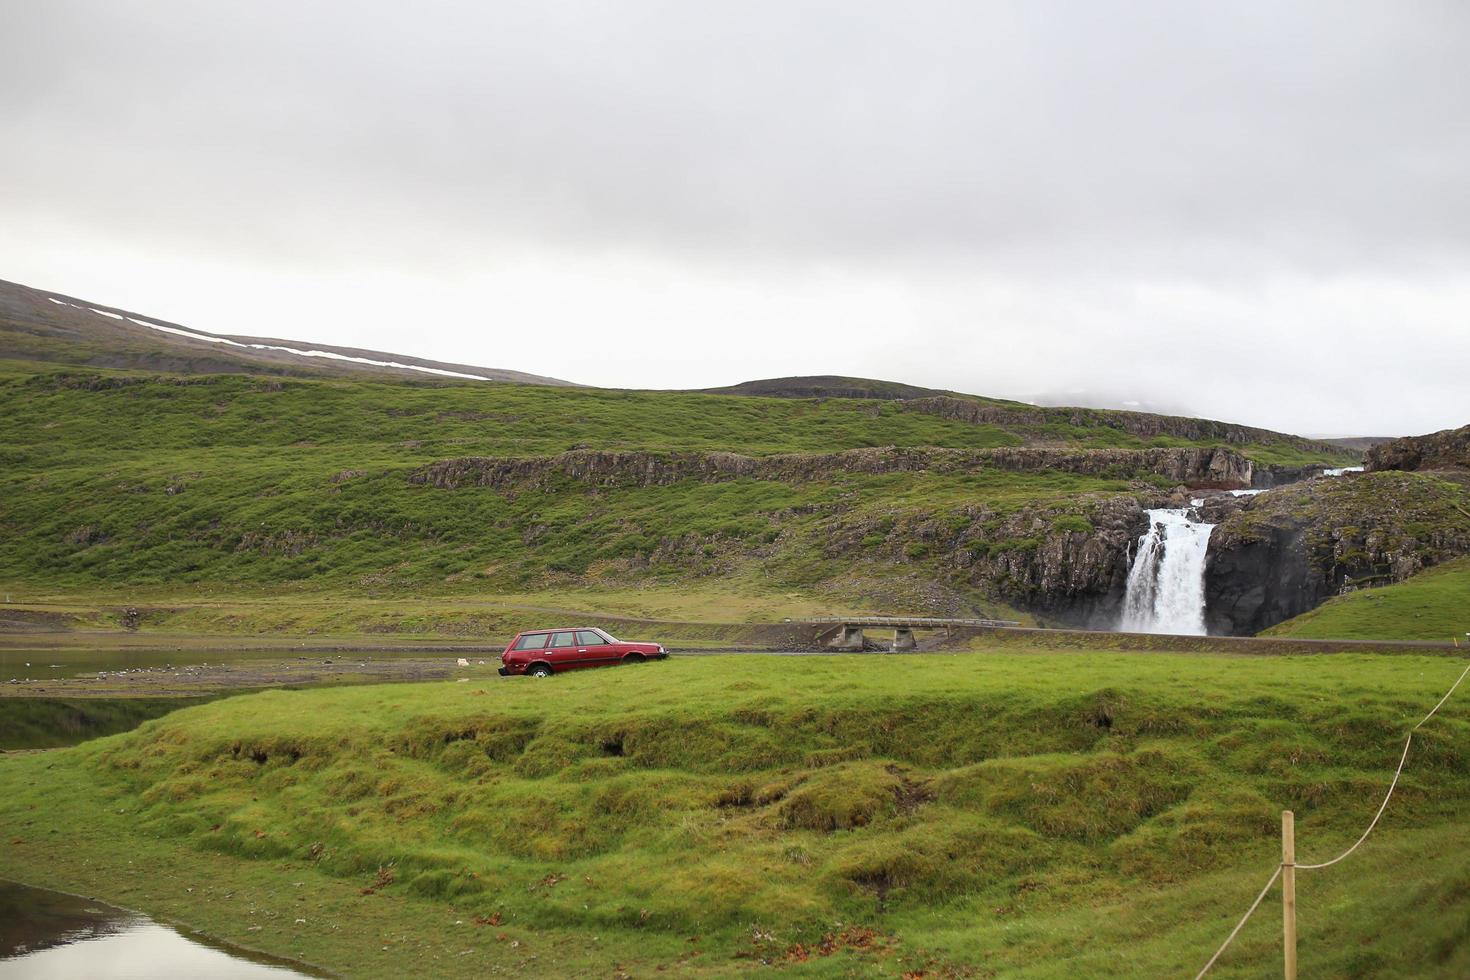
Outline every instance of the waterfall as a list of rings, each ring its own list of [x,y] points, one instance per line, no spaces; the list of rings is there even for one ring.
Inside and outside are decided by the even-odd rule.
[[[1204,581],[1205,559],[1209,539],[1215,525],[1192,521],[1187,509],[1153,509],[1147,511],[1151,527],[1140,540],[1129,570],[1121,626],[1123,631],[1204,636]]]

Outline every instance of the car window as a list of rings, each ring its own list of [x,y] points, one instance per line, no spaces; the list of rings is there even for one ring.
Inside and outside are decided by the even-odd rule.
[[[554,648],[563,647],[570,647],[576,645],[574,632],[568,631],[566,632],[559,632],[552,634],[550,646]]]
[[[542,633],[523,635],[516,643],[514,649],[519,650],[525,650],[540,649],[545,646],[548,634]]]
[[[607,641],[599,634],[593,631],[578,631],[577,636],[579,646],[587,646],[606,645]]]

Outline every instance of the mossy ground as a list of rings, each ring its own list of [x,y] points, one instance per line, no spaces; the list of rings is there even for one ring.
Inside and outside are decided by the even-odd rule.
[[[1264,635],[1309,638],[1386,639],[1412,639],[1457,642],[1470,648],[1470,558],[1461,558],[1421,572],[1399,584],[1359,590],[1330,600],[1318,608],[1265,631]]]
[[[179,711],[128,733],[55,753],[0,760],[0,826],[6,872],[41,883],[68,884],[203,925],[222,936],[360,975],[392,975],[430,963],[437,974],[657,971],[745,973],[762,964],[801,975],[896,974],[915,969],[1026,977],[1176,975],[1197,969],[1275,864],[1279,810],[1296,810],[1303,859],[1322,858],[1357,836],[1393,771],[1404,731],[1437,699],[1462,666],[1444,658],[1349,656],[1250,659],[1218,656],[999,653],[950,656],[705,658],[523,681],[264,692]],[[1320,975],[1458,976],[1470,967],[1470,832],[1461,818],[1470,796],[1470,702],[1458,699],[1421,731],[1399,792],[1376,836],[1350,862],[1302,880],[1303,958]],[[1243,935],[1220,975],[1265,976],[1276,968],[1274,916],[1264,913]]]

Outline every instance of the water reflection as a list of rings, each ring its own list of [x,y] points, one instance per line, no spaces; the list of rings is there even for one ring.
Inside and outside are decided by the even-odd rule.
[[[273,980],[312,976],[291,963],[254,954],[184,934],[141,915],[76,896],[0,881],[0,978],[94,978],[98,980],[128,980],[148,978],[206,978],[222,980]]]
[[[146,721],[159,717],[179,708],[203,703],[213,698],[68,698],[0,698],[0,752],[22,749],[40,749],[70,746],[89,739],[131,730]]]

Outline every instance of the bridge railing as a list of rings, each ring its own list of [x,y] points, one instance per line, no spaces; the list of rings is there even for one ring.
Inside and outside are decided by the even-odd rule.
[[[914,628],[972,627],[993,628],[1018,627],[1021,622],[984,619],[918,617],[868,616],[838,617],[816,617],[804,619],[785,619],[789,623],[820,625],[842,625],[857,628],[901,627]]]

